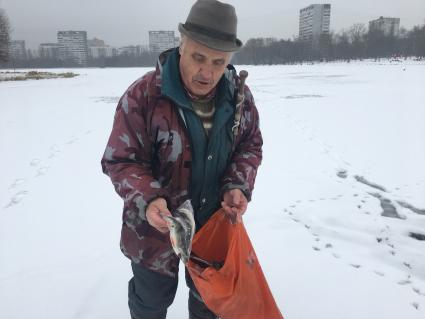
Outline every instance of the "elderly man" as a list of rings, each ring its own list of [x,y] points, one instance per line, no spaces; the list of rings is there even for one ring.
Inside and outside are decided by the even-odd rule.
[[[110,177],[117,192],[124,200],[123,220],[121,236],[121,250],[130,259],[134,276],[129,283],[129,306],[132,319],[157,319],[166,317],[167,309],[172,303],[177,289],[179,260],[172,249],[166,223],[159,213],[169,215],[188,198],[192,201],[197,230],[206,223],[213,213],[221,207],[230,215],[244,214],[251,196],[257,171],[262,158],[262,141],[257,110],[249,89],[245,87],[240,121],[235,120],[237,90],[239,79],[234,68],[229,63],[233,53],[243,45],[236,35],[237,17],[233,6],[213,0],[199,0],[193,5],[185,23],[179,25],[182,40],[180,47],[163,52],[159,57],[156,70],[148,73],[132,84],[121,98],[117,107],[112,131],[102,161],[103,172]],[[206,307],[186,271],[186,281],[189,288],[189,318],[217,318],[214,314]],[[237,134],[232,133],[235,127]]]

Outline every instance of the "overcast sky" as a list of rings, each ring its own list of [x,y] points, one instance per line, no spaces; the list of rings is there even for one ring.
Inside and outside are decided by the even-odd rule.
[[[87,30],[89,39],[96,37],[102,39],[109,45],[118,46],[148,44],[148,30],[177,30],[178,23],[185,21],[191,6],[196,0],[35,0],[0,0],[0,8],[5,9],[13,29],[12,38],[16,40],[25,40],[28,48],[37,48],[39,43],[48,42],[56,42],[56,35],[58,30]],[[363,23],[367,25],[368,21],[382,16],[397,17],[401,18],[401,25],[409,29],[414,25],[423,24],[425,20],[425,0],[338,0],[323,2],[306,1],[262,0],[226,0],[236,7],[239,22],[238,27],[238,37],[244,42],[250,38],[257,37],[291,38],[298,34],[298,18],[300,9],[313,3],[331,3],[331,30],[338,31],[344,28],[348,28],[355,23]]]

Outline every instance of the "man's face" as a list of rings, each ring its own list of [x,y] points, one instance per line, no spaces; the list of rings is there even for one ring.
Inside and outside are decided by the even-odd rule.
[[[231,58],[231,53],[211,49],[189,38],[186,38],[180,47],[179,51],[181,56],[180,59],[180,69],[181,77],[187,89],[193,94],[197,96],[203,96],[208,94],[217,84],[224,72]]]

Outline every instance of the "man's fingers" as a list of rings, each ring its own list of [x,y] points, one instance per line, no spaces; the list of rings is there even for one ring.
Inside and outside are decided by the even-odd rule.
[[[166,227],[167,225],[167,223],[165,219],[159,215],[154,215],[156,216],[152,218],[153,222],[158,226],[162,227]]]
[[[149,204],[146,210],[146,216],[148,223],[159,231],[164,233],[168,232],[168,226],[166,220],[161,216],[170,216],[172,215],[168,209],[166,200],[162,198],[157,198]]]
[[[241,199],[240,192],[236,191],[235,190],[232,194],[232,199],[233,199],[232,201],[234,206],[238,206],[240,203]]]
[[[168,227],[157,227],[156,229],[162,233],[166,233],[170,231],[169,230]]]
[[[226,213],[231,214],[232,212],[232,208],[224,201],[222,201],[221,204],[222,204],[222,208],[224,209]]]
[[[152,211],[147,212],[147,219],[150,225],[162,232],[167,232],[168,230],[168,226],[167,222],[161,215],[161,214],[165,216],[171,216],[171,214],[168,210],[164,213],[157,211],[152,210]]]

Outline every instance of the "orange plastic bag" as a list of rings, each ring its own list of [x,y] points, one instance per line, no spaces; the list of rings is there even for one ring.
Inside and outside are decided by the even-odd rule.
[[[201,296],[208,308],[222,319],[283,319],[269,288],[243,223],[232,224],[222,210],[218,210],[193,238],[192,253],[196,256],[215,264],[215,265],[204,268],[197,262],[191,259],[188,264],[188,270]]]

